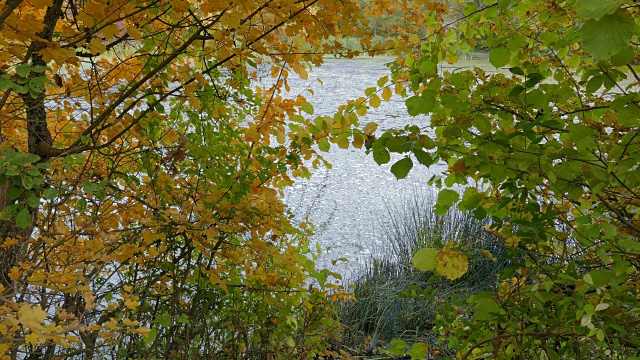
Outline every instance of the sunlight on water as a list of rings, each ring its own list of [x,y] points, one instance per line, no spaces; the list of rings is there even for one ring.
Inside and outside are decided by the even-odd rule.
[[[317,169],[310,180],[300,180],[291,188],[287,190],[285,199],[298,221],[304,221],[306,217],[319,228],[314,238],[324,247],[330,247],[329,251],[320,259],[319,265],[335,270],[347,276],[354,269],[358,267],[358,259],[368,256],[376,247],[381,245],[376,237],[376,229],[381,226],[387,202],[409,197],[416,192],[433,191],[426,183],[433,174],[445,170],[445,166],[434,166],[429,169],[416,163],[408,177],[399,181],[390,172],[391,164],[400,157],[392,157],[391,163],[378,167],[371,154],[367,155],[364,149],[340,149],[333,144],[330,152],[323,156],[334,166],[331,170]],[[378,79],[389,72],[384,65],[392,58],[368,58],[351,60],[337,59],[328,59],[325,64],[311,73],[308,81],[291,79],[291,94],[298,94],[311,84],[316,95],[308,101],[314,104],[316,115],[332,115],[339,105],[363,95],[365,88],[375,85]],[[370,121],[378,122],[380,130],[392,127],[403,127],[407,122],[426,126],[429,119],[425,116],[412,118],[407,115],[403,99],[395,97],[389,102],[384,102],[380,108],[371,110],[361,121],[361,127]],[[349,259],[349,263],[331,264],[331,260],[343,257]],[[312,80],[317,78],[324,80],[322,85]]]

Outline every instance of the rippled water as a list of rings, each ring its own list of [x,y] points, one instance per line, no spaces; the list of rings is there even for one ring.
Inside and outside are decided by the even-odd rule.
[[[318,265],[330,268],[348,276],[358,266],[359,260],[366,258],[377,247],[383,245],[378,237],[380,227],[384,225],[384,218],[389,202],[397,204],[415,194],[432,191],[426,181],[435,173],[444,171],[445,166],[433,166],[429,169],[416,163],[407,178],[398,181],[390,171],[390,165],[400,157],[393,157],[389,164],[378,166],[371,154],[366,154],[364,149],[341,149],[332,143],[331,150],[323,156],[334,166],[331,170],[317,169],[310,180],[300,180],[291,188],[287,190],[285,200],[299,221],[303,221],[306,217],[319,227],[314,239],[328,249]],[[341,59],[327,59],[325,64],[311,73],[307,82],[297,78],[291,81],[291,94],[297,94],[310,84],[316,95],[309,100],[314,106],[316,115],[330,115],[336,112],[338,105],[361,96],[367,87],[375,86],[377,80],[389,72],[385,66],[392,58],[377,57],[351,60]],[[412,123],[422,126],[428,125],[428,117],[410,117],[407,113],[403,98],[395,97],[388,102],[383,102],[380,108],[371,110],[361,121],[362,126],[371,121],[378,122],[380,130]],[[348,258],[348,263],[331,264],[331,259]],[[310,80],[321,77],[323,85]]]

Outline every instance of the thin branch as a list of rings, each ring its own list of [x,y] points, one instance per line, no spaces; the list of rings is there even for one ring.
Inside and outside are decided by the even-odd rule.
[[[0,30],[4,29],[5,24],[4,23],[7,18],[12,14],[13,10],[19,6],[23,1],[24,0],[7,0],[5,4],[5,8],[0,16]]]

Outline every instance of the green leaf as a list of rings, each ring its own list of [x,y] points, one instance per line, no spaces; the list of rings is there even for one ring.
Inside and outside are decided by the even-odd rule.
[[[3,154],[6,156],[6,161],[11,164],[18,165],[24,165],[33,163],[41,159],[39,156],[28,153],[22,152],[15,152],[11,151]]]
[[[76,207],[79,212],[83,212],[85,211],[87,207],[87,203],[86,199],[82,198],[79,198],[76,203]]]
[[[169,327],[173,325],[173,324],[172,320],[168,317],[164,316],[157,316],[153,322],[160,325],[165,327]]]
[[[44,192],[44,198],[48,200],[52,200],[56,198],[59,194],[59,192],[57,189],[53,188],[47,188]]]
[[[22,184],[25,189],[32,189],[34,186],[34,182],[32,177],[26,174],[23,174],[22,179]]]
[[[428,57],[422,57],[418,63],[418,69],[420,73],[426,76],[432,76],[437,74],[437,64],[432,62]]]
[[[635,253],[640,254],[640,243],[637,241],[633,239],[629,238],[623,238],[619,240],[618,244],[623,251]]]
[[[15,69],[16,70],[16,74],[21,77],[27,77],[29,74],[31,70],[31,67],[27,64],[20,64],[22,65],[17,65]]]
[[[438,253],[438,250],[433,248],[424,248],[415,253],[413,257],[413,267],[421,271],[433,271],[435,268],[435,258]]]
[[[490,63],[496,68],[502,67],[506,65],[510,62],[510,56],[511,54],[508,48],[502,47],[495,47],[490,51],[489,58]]]
[[[607,270],[595,270],[585,275],[584,280],[588,283],[586,276],[589,275],[590,279],[592,280],[592,284],[597,287],[603,286],[612,281],[615,282],[615,275],[613,271]]]
[[[489,320],[493,319],[500,310],[500,306],[494,301],[491,299],[485,298],[477,301],[475,304],[476,311],[473,318],[479,320]]]
[[[290,336],[289,335],[286,339],[286,345],[292,348],[296,346],[295,340]]]
[[[390,347],[387,349],[391,355],[398,356],[403,356],[408,345],[405,341],[397,339],[393,339],[391,342]]]
[[[364,92],[366,96],[370,96],[376,92],[377,90],[377,88],[375,87],[370,87],[366,89],[365,90]]]
[[[31,192],[27,199],[27,205],[32,208],[38,208],[40,205],[40,199],[36,195]]]
[[[544,76],[538,73],[532,73],[527,75],[527,81],[525,82],[525,86],[526,88],[530,88],[534,86],[544,79]]]
[[[509,68],[509,71],[514,74],[519,75],[524,75],[524,71],[519,67],[513,67]]]
[[[23,207],[18,213],[16,217],[16,224],[19,228],[24,229],[28,227],[30,225],[31,221],[31,217],[29,211],[26,207]]]
[[[8,79],[0,78],[0,90],[5,90],[11,88],[12,88],[15,86],[14,82]]]
[[[320,150],[325,152],[329,151],[330,147],[330,144],[326,137],[324,137],[319,139],[318,140],[318,146]]]
[[[406,100],[406,104],[408,113],[411,116],[416,116],[422,113],[423,105],[423,99],[419,96],[412,96]]]
[[[12,187],[7,190],[7,196],[10,200],[14,200],[21,196],[23,194],[24,190],[20,188]]]
[[[640,111],[637,106],[632,105],[628,105],[616,111],[618,112],[618,121],[619,125],[626,126],[637,126],[639,122],[640,116]]]
[[[426,152],[421,149],[413,149],[412,151],[419,163],[428,167],[434,163],[434,161],[430,154]]]
[[[142,336],[143,340],[146,345],[150,345],[156,338],[158,330],[154,328],[150,330],[147,336]]]
[[[378,165],[387,164],[390,160],[390,156],[389,152],[385,149],[381,149],[383,150],[377,150],[373,151],[373,155],[374,159]]]
[[[175,320],[179,323],[184,324],[188,324],[190,323],[189,318],[190,317],[186,314],[182,314]]]
[[[580,31],[583,46],[597,61],[617,54],[629,45],[630,40],[635,31],[635,26],[634,19],[627,10],[620,10],[614,13],[606,15],[598,20],[588,20],[583,26]]]
[[[576,4],[576,9],[579,16],[588,19],[593,19],[597,20],[604,16],[604,15],[611,14],[617,11],[620,6],[626,1],[624,0],[578,0]]]
[[[482,195],[478,192],[476,188],[469,187],[465,189],[462,199],[458,205],[458,208],[462,211],[466,211],[475,209],[480,203],[482,199]]]
[[[412,360],[425,359],[429,358],[429,346],[426,344],[418,342],[413,344],[410,349],[406,354],[411,357]]]
[[[314,109],[311,103],[304,101],[300,106],[302,110],[308,114],[313,115],[314,113]]]
[[[411,159],[412,158],[406,157],[402,159],[393,164],[391,168],[391,172],[395,175],[397,179],[402,179],[406,177],[413,166],[413,163]]]
[[[498,3],[499,8],[502,10],[506,10],[511,2],[513,1],[511,0],[499,0]]]
[[[459,197],[459,195],[457,191],[448,189],[444,189],[439,192],[438,197],[438,204],[444,206],[448,208],[452,206],[454,203],[458,201]]]
[[[633,59],[634,55],[634,51],[632,47],[630,46],[626,46],[619,52],[611,57],[611,59],[612,65],[617,66],[623,66],[629,64]]]
[[[560,356],[555,350],[548,348],[546,350],[547,355],[549,359],[550,360],[560,360]]]
[[[509,97],[515,97],[517,96],[525,90],[525,89],[523,86],[519,85],[513,88],[509,94]]]
[[[598,75],[591,77],[587,83],[585,88],[588,95],[589,94],[596,92],[602,86],[603,82],[603,77]]]

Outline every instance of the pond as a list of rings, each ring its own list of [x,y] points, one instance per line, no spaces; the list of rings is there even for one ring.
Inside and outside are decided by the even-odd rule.
[[[390,163],[380,166],[374,161],[371,154],[366,154],[364,149],[341,149],[332,144],[331,150],[323,155],[334,167],[330,170],[322,168],[314,171],[311,180],[298,180],[293,187],[287,189],[285,200],[298,221],[309,220],[318,227],[313,239],[327,249],[319,260],[318,266],[329,268],[349,277],[362,261],[383,245],[377,235],[384,222],[390,203],[399,204],[417,193],[427,193],[433,191],[426,181],[433,175],[447,169],[443,164],[427,168],[416,163],[408,177],[398,181],[390,171],[390,167],[400,156],[393,157]],[[316,115],[332,115],[340,104],[363,95],[367,87],[375,86],[377,79],[389,73],[385,65],[394,59],[387,57],[350,59],[326,59],[325,63],[310,74],[308,81],[291,79],[291,94],[296,95],[310,85],[316,95],[308,100],[314,105]],[[366,117],[361,118],[361,127],[370,121],[378,122],[380,132],[387,128],[400,127],[410,123],[424,127],[429,124],[426,116],[410,117],[407,113],[404,101],[401,97],[394,97],[388,102],[384,102],[379,108],[370,110]],[[339,262],[333,266],[332,259],[347,258],[349,262]],[[323,83],[312,80],[320,77]]]

